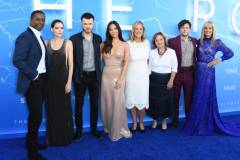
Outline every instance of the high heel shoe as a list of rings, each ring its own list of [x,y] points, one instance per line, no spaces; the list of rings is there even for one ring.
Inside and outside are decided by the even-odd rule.
[[[132,133],[135,133],[137,130],[137,123],[133,123],[131,128],[130,129]]]
[[[139,131],[142,133],[146,132],[145,131],[145,128],[143,123],[140,123],[139,127]]]
[[[151,128],[154,129],[156,129],[158,124],[157,125],[157,120],[153,120],[153,123]]]
[[[167,129],[167,119],[165,117],[162,121],[162,126],[161,130],[164,131],[168,130]]]

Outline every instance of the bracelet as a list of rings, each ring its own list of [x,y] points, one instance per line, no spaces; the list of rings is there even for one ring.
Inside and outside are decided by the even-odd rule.
[[[219,58],[217,59],[217,63],[219,63],[223,60],[220,58]]]

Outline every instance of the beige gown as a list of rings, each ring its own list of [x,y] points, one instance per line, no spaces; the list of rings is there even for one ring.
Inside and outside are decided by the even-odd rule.
[[[128,138],[132,137],[131,136],[131,132],[129,131],[127,118],[126,109],[124,103],[124,96],[125,80],[123,83],[121,88],[120,89],[116,89],[115,87],[115,83],[119,77],[122,69],[123,59],[124,59],[124,55],[123,51],[117,53],[113,53],[110,55],[105,55],[103,56],[105,64],[103,71],[101,85],[101,108],[102,120],[104,127],[104,131],[109,134],[110,139],[114,141],[116,141],[123,137]]]

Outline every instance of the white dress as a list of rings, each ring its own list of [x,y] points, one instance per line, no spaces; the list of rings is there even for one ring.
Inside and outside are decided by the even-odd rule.
[[[140,110],[144,108],[148,109],[149,105],[149,76],[148,61],[150,50],[150,44],[148,40],[144,40],[146,41],[140,42],[128,41],[128,42],[130,49],[130,64],[129,62],[126,78],[125,94],[126,100],[125,102],[128,109],[132,109],[135,106]]]

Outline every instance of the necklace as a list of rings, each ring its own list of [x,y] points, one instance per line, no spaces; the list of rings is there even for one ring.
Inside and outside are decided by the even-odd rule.
[[[161,57],[164,55],[165,51],[166,50],[162,51],[164,52],[160,51],[159,47],[157,50],[158,50],[158,53],[160,56]]]

